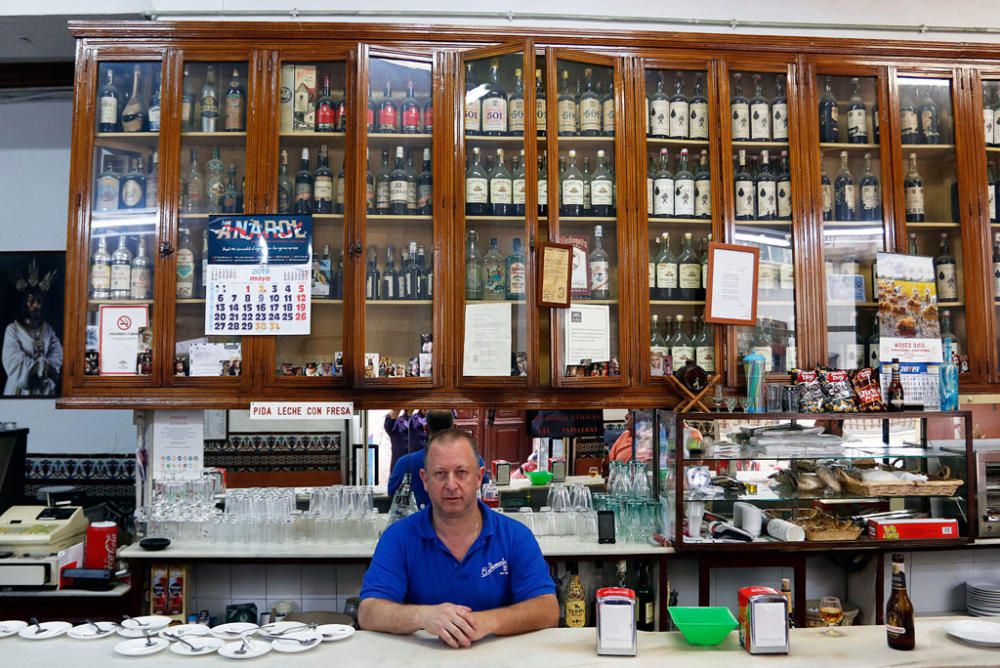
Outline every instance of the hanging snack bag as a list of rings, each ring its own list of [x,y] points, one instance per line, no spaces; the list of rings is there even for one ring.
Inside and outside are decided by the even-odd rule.
[[[820,367],[818,371],[820,383],[824,397],[824,407],[826,411],[839,413],[854,412],[858,410],[848,370],[830,369]]]
[[[824,397],[817,372],[808,370],[799,370],[795,375],[795,384],[800,388],[799,393],[799,410],[803,413],[819,413],[823,411],[824,401]]]
[[[878,373],[874,368],[864,367],[851,372],[851,381],[854,389],[859,411],[864,412],[876,412],[886,410],[882,398]]]

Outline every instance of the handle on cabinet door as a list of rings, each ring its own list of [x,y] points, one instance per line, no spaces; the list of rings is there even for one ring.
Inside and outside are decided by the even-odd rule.
[[[161,257],[167,257],[174,253],[175,249],[168,241],[161,241],[159,248],[159,253]]]
[[[363,245],[359,242],[354,241],[350,245],[349,254],[354,257],[359,256],[363,253]]]

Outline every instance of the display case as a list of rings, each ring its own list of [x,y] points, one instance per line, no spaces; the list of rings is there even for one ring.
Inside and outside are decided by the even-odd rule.
[[[811,414],[676,413],[657,411],[660,495],[671,516],[674,544],[677,549],[808,549],[884,547],[901,548],[971,542],[969,518],[976,516],[975,483],[972,458],[971,413],[967,411],[943,413],[926,412]],[[940,433],[949,435],[948,441],[935,440]]]

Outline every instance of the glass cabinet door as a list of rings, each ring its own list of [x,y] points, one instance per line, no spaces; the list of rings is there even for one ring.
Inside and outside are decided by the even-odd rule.
[[[283,56],[280,65],[279,95],[276,106],[278,142],[277,171],[272,175],[274,212],[281,214],[311,215],[313,220],[311,303],[311,333],[306,336],[274,336],[274,350],[270,371],[274,378],[293,377],[314,379],[306,382],[328,384],[344,377],[345,267],[345,211],[348,201],[346,157],[348,118],[355,100],[348,98],[348,64],[346,58],[319,60]]]
[[[215,215],[244,213],[247,190],[247,137],[248,101],[254,92],[249,88],[249,60],[215,61],[194,56],[184,61],[180,113],[181,134],[179,167],[178,237],[174,245],[175,287],[175,316],[173,377],[233,377],[242,375],[243,357],[242,321],[232,317],[227,323],[233,334],[205,336],[208,220]],[[233,314],[245,319],[238,304],[230,304]]]
[[[989,220],[992,276],[989,287],[992,298],[994,323],[1000,322],[1000,75],[982,76],[982,110],[986,164],[986,177],[985,196],[986,216]],[[1000,350],[1000,330],[997,334],[998,339],[992,344]],[[993,369],[993,374],[1000,374],[1000,369]]]
[[[898,184],[903,214],[899,216],[905,235],[897,239],[897,248],[913,255],[934,257],[936,297],[942,340],[950,339],[960,372],[968,372],[963,243],[960,224],[961,214],[956,161],[952,77],[900,74],[896,79],[899,104],[898,115],[900,151],[899,158],[901,180]]]
[[[162,363],[153,356],[154,340],[164,334],[161,324],[153,321],[153,287],[158,249],[160,209],[159,185],[160,113],[162,62],[148,61],[103,61],[98,64],[93,156],[93,179],[87,247],[88,269],[84,371],[86,376],[151,377]],[[50,341],[38,336],[26,341],[49,360],[43,368],[33,365],[37,373],[24,372],[23,388],[15,388],[16,394],[28,394],[52,381],[51,369],[55,369],[57,380],[62,354],[57,365]],[[39,274],[18,296],[28,302],[43,300],[51,278]]]
[[[437,272],[435,244],[435,205],[432,180],[434,136],[433,93],[437,76],[431,59],[372,53],[367,57],[367,115],[365,127],[366,191],[364,222],[364,359],[360,382],[366,385],[431,384],[435,369],[433,349],[436,330],[434,315]]]
[[[503,383],[528,384],[536,372],[532,264],[535,218],[549,215],[547,182],[546,157],[541,149],[544,139],[530,136],[545,130],[545,125],[537,125],[536,88],[536,75],[544,75],[544,67],[535,68],[534,50],[528,44],[520,43],[463,53],[460,89],[464,111],[461,129],[464,164],[458,163],[457,212],[461,219],[461,275],[465,283],[460,301],[462,321],[457,331],[462,332],[460,384],[470,386]]]
[[[757,326],[735,328],[736,373],[743,373],[742,358],[752,351],[764,356],[766,373],[784,374],[797,366],[795,279],[795,246],[792,232],[797,214],[793,189],[789,130],[793,105],[787,93],[787,84],[792,67],[777,66],[770,71],[761,71],[730,65],[728,76],[728,114],[722,130],[730,137],[733,208],[733,241],[737,244],[756,246],[759,250]]]
[[[615,112],[624,108],[624,93],[619,61],[614,58],[558,49],[549,51],[547,91],[549,114],[547,145],[549,183],[550,203],[548,218],[549,235],[552,240],[574,246],[570,307],[552,312],[553,386],[608,384],[623,383],[622,367],[627,368],[619,331],[623,313],[624,277],[621,266],[625,205],[619,206],[622,191],[616,171],[623,145],[618,140],[623,134]]]
[[[707,275],[707,253],[715,218],[710,142],[715,110],[709,93],[712,87],[708,65],[704,63],[683,68],[676,65],[646,61],[643,65],[641,82],[645,108],[645,148],[636,158],[641,160],[640,173],[645,170],[645,223],[648,266],[649,353],[643,376],[656,383],[692,360],[710,375],[717,371],[714,326],[703,321]]]
[[[879,116],[881,87],[879,77],[873,72],[858,76],[820,73],[816,75],[816,99],[813,108],[818,110],[818,127],[820,146],[820,187],[822,207],[823,253],[826,297],[826,362],[831,368],[879,367],[879,334],[876,316],[877,284],[875,278],[876,254],[885,249],[883,180],[889,174],[888,165],[881,160],[881,143]]]

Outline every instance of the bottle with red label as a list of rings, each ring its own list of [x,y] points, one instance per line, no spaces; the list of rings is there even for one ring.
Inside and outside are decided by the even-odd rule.
[[[384,89],[382,99],[379,106],[378,112],[377,131],[381,133],[395,133],[399,131],[399,111],[397,103],[393,101],[391,91],[391,84],[387,79]]]
[[[368,132],[375,132],[375,123],[377,116],[377,106],[371,94],[371,85],[369,82],[367,90],[368,107],[367,108],[367,118],[366,123]]]
[[[407,82],[406,96],[401,106],[402,128],[402,133],[413,134],[421,133],[421,119],[422,111],[419,103],[414,94],[414,86],[412,80]]]
[[[432,100],[429,98],[423,107],[423,132],[429,135],[432,131],[433,125],[433,113]]]
[[[336,129],[336,107],[330,93],[330,81],[328,76],[324,77],[321,92],[316,102],[315,113],[315,132],[334,132]]]
[[[341,90],[340,96],[336,101],[335,116],[336,122],[335,124],[337,132],[346,132],[347,118],[347,111],[346,96]]]

